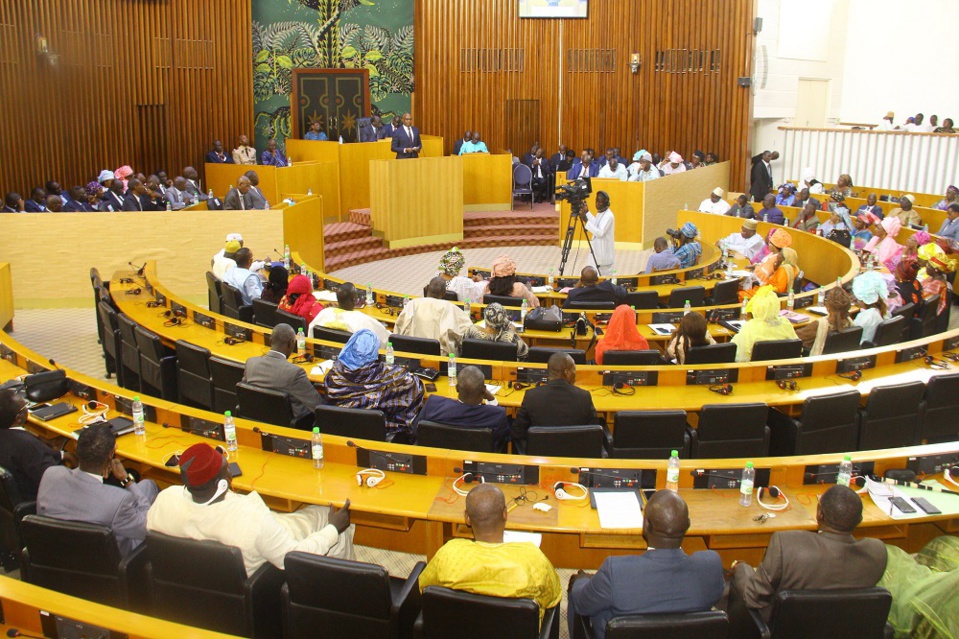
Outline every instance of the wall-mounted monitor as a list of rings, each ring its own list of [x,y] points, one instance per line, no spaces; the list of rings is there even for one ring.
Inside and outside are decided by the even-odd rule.
[[[589,0],[518,0],[520,18],[588,18],[588,12]]]

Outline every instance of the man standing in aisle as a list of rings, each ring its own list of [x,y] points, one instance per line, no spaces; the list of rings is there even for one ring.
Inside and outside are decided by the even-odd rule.
[[[396,154],[396,159],[400,159],[417,158],[422,146],[419,130],[413,126],[413,120],[410,113],[404,113],[402,120],[402,125],[394,130],[392,137],[392,149]]]
[[[779,158],[778,152],[771,152],[767,150],[760,154],[752,158],[752,164],[750,185],[750,192],[755,202],[762,202],[772,189],[774,185],[771,166],[770,162]]]
[[[586,209],[581,215],[585,229],[592,234],[592,246],[595,262],[591,254],[590,260],[602,276],[611,276],[615,271],[615,254],[614,243],[615,221],[613,212],[609,208],[609,195],[604,191],[599,191],[596,196],[597,215],[594,215]]]

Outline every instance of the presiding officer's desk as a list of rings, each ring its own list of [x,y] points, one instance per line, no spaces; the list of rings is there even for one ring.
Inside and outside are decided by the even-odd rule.
[[[324,436],[326,463],[322,470],[314,469],[309,459],[262,451],[263,432],[299,440],[306,455],[308,433],[237,418],[239,450],[232,458],[240,464],[243,474],[232,481],[239,492],[257,490],[274,510],[292,510],[303,504],[340,504],[351,499],[357,543],[430,556],[448,539],[469,534],[463,527],[464,500],[451,490],[452,481],[461,474],[465,461],[520,464],[539,475],[529,486],[503,485],[508,500],[527,490],[531,499],[554,506],[547,514],[532,509],[532,500],[509,511],[508,528],[543,533],[542,549],[557,567],[596,568],[609,554],[624,554],[645,548],[640,529],[603,530],[596,512],[585,502],[558,502],[551,490],[555,481],[577,481],[579,468],[644,470],[644,483],[664,487],[666,460],[576,459],[473,453]],[[693,489],[692,469],[742,469],[745,459],[682,460],[679,493],[689,502],[692,525],[683,547],[690,551],[706,548],[718,549],[727,565],[734,559],[758,561],[773,531],[789,529],[815,529],[816,496],[826,488],[822,484],[802,485],[806,464],[836,464],[837,455],[753,459],[757,469],[769,469],[769,482],[780,487],[790,499],[790,507],[762,524],[752,519],[764,511],[755,503],[746,509],[738,505],[736,490]],[[126,435],[118,439],[118,456],[163,487],[180,482],[177,468],[164,465],[170,455],[200,441],[211,441],[189,431],[191,418],[219,422],[219,415],[144,396],[148,417],[146,436]],[[907,521],[891,519],[866,499],[864,521],[857,534],[877,537],[915,551],[932,537],[959,528],[959,515],[926,516]],[[388,481],[375,488],[356,485],[358,446],[392,454],[414,454],[425,462],[425,476],[386,472]],[[852,453],[853,463],[874,462],[876,473],[905,465],[908,457],[959,452],[959,442],[906,448]],[[58,399],[78,405],[93,397],[115,408],[119,397],[129,402],[134,393],[69,370],[77,394]],[[1,379],[44,368],[45,359],[2,334]],[[27,427],[43,436],[69,436],[79,428],[77,412],[44,423],[30,418]]]

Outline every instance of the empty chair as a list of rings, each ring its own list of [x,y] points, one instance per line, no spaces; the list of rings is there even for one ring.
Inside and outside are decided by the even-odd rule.
[[[383,566],[295,551],[287,554],[284,561],[286,581],[281,591],[284,625],[284,637],[288,639],[313,639],[321,628],[323,635],[345,639],[395,639],[412,636],[412,628],[419,611],[418,578],[426,564],[419,561],[406,579],[391,577]]]
[[[659,298],[657,291],[636,291],[632,292],[628,292],[622,303],[638,310],[658,308]]]
[[[323,433],[341,436],[378,441],[386,441],[386,421],[384,411],[377,410],[341,407],[322,404],[315,409],[315,422],[320,428]]]
[[[293,328],[295,334],[302,330],[306,334],[308,326],[305,318],[301,316],[293,314],[281,309],[277,309],[275,315],[275,324],[285,323]]]
[[[146,555],[144,546],[138,547],[127,558],[121,558],[115,535],[109,527],[80,522],[61,520],[29,514],[23,519],[22,528],[25,547],[22,552],[21,575],[23,581],[59,592],[115,607],[130,608],[131,600],[141,602],[143,598],[136,595],[143,592],[142,578]]]
[[[712,296],[705,300],[706,304],[710,306],[735,304],[738,303],[738,292],[740,285],[740,279],[734,279],[717,282],[713,289]]]
[[[309,413],[299,417],[294,415],[291,399],[288,394],[275,390],[257,387],[241,381],[236,385],[237,407],[237,414],[243,418],[281,426],[304,429],[313,428],[313,415]]]
[[[959,440],[959,387],[959,373],[953,373],[948,375],[938,375],[931,378],[927,383],[923,401],[922,419],[917,443],[935,443]]]
[[[122,388],[123,384],[119,377],[118,361],[121,350],[121,341],[117,313],[109,303],[101,300],[97,303],[98,315],[103,328],[100,334],[102,348],[106,371],[106,377],[110,378],[112,374],[116,373],[118,377],[118,383]]]
[[[559,622],[557,618],[558,606],[545,611],[540,625],[538,604],[531,599],[517,599],[485,596],[434,586],[424,588],[421,599],[422,610],[415,623],[415,636],[425,639],[488,639],[492,637],[499,639],[559,639]]]
[[[253,310],[254,323],[259,326],[273,329],[277,322],[277,304],[257,298],[253,300],[252,306]]]
[[[690,437],[686,429],[687,415],[684,410],[664,410],[660,411],[618,411],[615,416],[613,439],[609,447],[609,457],[614,458],[647,459],[659,459],[668,458],[672,450],[678,450],[681,458],[689,457]]]
[[[222,314],[222,310],[221,295],[222,295],[221,282],[216,278],[212,272],[208,271],[205,274],[208,291],[208,307],[211,312],[217,314]]]
[[[878,325],[872,342],[866,342],[862,343],[862,348],[875,347],[881,347],[890,346],[903,340],[903,332],[908,324],[905,316],[893,314],[893,316],[885,320]]]
[[[488,305],[494,303],[498,303],[505,307],[514,307],[519,308],[522,304],[522,298],[508,296],[504,296],[485,294],[483,298],[483,304]]]
[[[440,356],[441,349],[439,340],[433,339],[398,335],[394,332],[390,338],[394,351],[404,353],[411,353]]]
[[[848,352],[859,349],[863,331],[862,327],[854,326],[841,331],[830,331],[827,335],[823,349],[823,355]]]
[[[767,424],[768,406],[762,403],[749,403],[751,404],[704,405],[700,411],[697,429],[689,429],[691,441],[691,457],[696,458],[760,457],[769,454],[770,430]]]
[[[489,427],[480,429],[439,423],[427,420],[418,421],[416,445],[476,452],[495,452],[492,431]]]
[[[606,351],[603,354],[603,365],[615,366],[634,365],[655,365],[664,364],[660,350],[652,349],[650,350],[628,350],[616,351],[618,350]]]
[[[552,355],[557,352],[563,352],[568,353],[576,364],[581,365],[586,365],[586,359],[585,352],[583,349],[543,347],[530,347],[527,356],[527,361],[534,363],[547,363]]]
[[[531,184],[532,180],[532,172],[530,168],[523,163],[513,164],[512,175],[512,194],[511,209],[515,209],[515,198],[529,195],[530,203],[530,208],[532,211],[534,198]]]
[[[687,300],[692,307],[700,307],[704,306],[705,296],[705,287],[701,285],[697,286],[681,287],[672,289],[665,308],[683,308]]]
[[[607,433],[603,427],[597,424],[558,426],[537,426],[529,428],[525,454],[533,456],[552,456],[598,458],[602,457],[606,446]]]
[[[763,361],[798,358],[802,356],[802,341],[798,339],[786,339],[782,340],[767,340],[755,342],[753,346],[751,361],[755,362],[759,361]]]
[[[283,572],[267,561],[252,575],[247,577],[240,549],[214,541],[185,539],[149,531],[146,542],[149,559],[148,578],[154,616],[202,628],[245,637],[276,637],[282,624],[281,615],[280,589],[284,579]]]
[[[140,391],[140,360],[135,331],[137,324],[125,314],[119,313],[117,318],[121,341],[120,359],[118,363],[122,370],[117,377],[122,380],[124,388],[136,391]]]
[[[227,410],[235,411],[237,404],[236,385],[242,380],[245,370],[245,364],[212,356],[209,359],[210,373],[214,388],[213,411],[221,414]]]
[[[722,611],[707,611],[677,614],[650,614],[613,617],[606,624],[605,633],[606,639],[658,639],[665,636],[671,639],[726,639],[729,627],[729,623],[726,613]],[[595,635],[589,618],[575,615],[573,639],[592,639]]]
[[[848,452],[856,449],[858,445],[859,431],[858,413],[861,396],[857,389],[833,394],[810,397],[804,401],[800,415],[794,418],[775,408],[769,409],[768,422],[770,429],[770,454],[775,455],[804,455]]]
[[[906,446],[911,446],[917,442],[922,409],[921,400],[925,392],[925,385],[920,381],[875,387],[871,391],[865,406],[860,412],[859,450],[868,450]]]
[[[234,286],[226,282],[221,282],[221,287],[222,293],[221,297],[222,303],[221,310],[223,315],[227,317],[249,323],[253,321],[253,306],[244,304],[241,292]]]
[[[353,333],[345,331],[317,326],[314,326],[312,330],[312,337],[315,339],[346,344],[349,340]]]
[[[36,501],[24,501],[21,497],[16,481],[12,474],[4,468],[0,466],[0,563],[7,572],[16,569],[19,565],[20,552],[23,547],[21,527],[21,521],[25,516],[36,512]]]
[[[772,616],[767,625],[758,611],[746,608],[743,604],[741,594],[731,592],[729,613],[732,637],[760,637],[772,639],[801,639],[812,637],[819,639],[846,639],[851,636],[860,639],[881,639],[892,636],[891,627],[887,626],[887,618],[893,600],[888,590],[875,588],[824,590],[787,590],[778,592],[773,602]]]
[[[140,388],[141,392],[169,401],[178,402],[177,368],[177,360],[174,350],[164,345],[158,335],[140,326],[135,326],[135,336],[139,352],[140,370]]]
[[[517,346],[511,343],[494,341],[482,339],[472,339],[468,338],[463,340],[461,347],[461,358],[482,359],[496,361],[517,361]]]
[[[737,344],[730,342],[724,343],[693,347],[688,350],[685,357],[685,365],[691,365],[698,364],[733,363],[735,362],[737,350]]]
[[[177,340],[175,347],[177,366],[177,381],[179,393],[179,402],[188,405],[213,411],[214,407],[214,386],[210,370],[209,361],[211,354],[209,350],[182,340]]]

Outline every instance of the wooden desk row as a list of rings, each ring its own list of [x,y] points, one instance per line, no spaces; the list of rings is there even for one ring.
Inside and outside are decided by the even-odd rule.
[[[892,197],[899,197],[905,194],[913,194],[916,198],[916,206],[927,207],[931,207],[945,196],[941,194],[925,193],[915,192],[899,189],[890,189],[878,187],[858,186],[853,186],[851,193],[851,197],[864,199],[868,194],[872,193],[879,197],[884,195]],[[837,187],[835,183],[822,183],[826,193],[822,195],[828,198],[828,193]],[[880,202],[881,205],[892,205],[895,203],[889,202]],[[790,180],[788,181],[798,185],[800,180]],[[814,196],[821,200],[821,196]]]
[[[637,481],[659,488],[664,487],[666,460],[578,459],[486,454],[350,440],[330,435],[324,437],[326,463],[322,470],[314,469],[309,459],[263,451],[263,439],[280,444],[276,437],[288,438],[307,455],[306,432],[237,419],[239,451],[232,456],[244,473],[233,480],[235,490],[259,492],[273,509],[289,512],[302,504],[339,504],[351,499],[357,543],[431,556],[447,539],[470,534],[463,526],[463,501],[452,489],[452,483],[472,464],[513,464],[517,467],[494,467],[504,475],[525,473],[524,481],[501,484],[509,499],[531,490],[528,501],[509,512],[509,528],[543,533],[543,549],[557,567],[596,568],[607,555],[629,553],[645,548],[639,529],[605,530],[587,502],[558,502],[552,492],[555,482],[581,480],[581,467],[598,473],[643,471]],[[769,482],[782,488],[790,499],[790,507],[762,525],[752,519],[763,511],[756,503],[747,508],[738,507],[735,490],[694,489],[693,469],[741,469],[744,459],[682,460],[679,491],[690,506],[692,525],[685,546],[688,550],[714,548],[721,552],[727,565],[734,559],[758,561],[772,531],[788,529],[815,529],[816,496],[826,487],[803,483],[807,465],[838,463],[838,454],[786,458],[754,458],[755,467],[769,472]],[[178,470],[165,465],[171,455],[205,439],[187,430],[208,430],[221,419],[217,415],[145,396],[148,415],[147,436],[126,435],[118,438],[118,454],[162,487],[179,483]],[[934,535],[955,531],[958,519],[950,514],[896,522],[867,501],[861,534],[875,536],[914,551]],[[375,461],[377,450],[395,457],[411,453],[425,469],[425,474],[387,473],[388,481],[375,488],[358,486],[355,477],[361,455]],[[909,457],[959,454],[959,442],[889,450],[851,453],[854,463],[874,462],[874,472],[905,466]],[[92,397],[116,409],[119,399],[131,400],[133,393],[69,370],[75,393],[60,399],[77,405]],[[0,380],[43,368],[44,358],[0,334],[4,361],[0,361]],[[45,423],[30,419],[29,428],[45,436],[69,436],[80,427],[76,412]],[[554,507],[544,514],[533,509],[531,504],[542,501]]]

